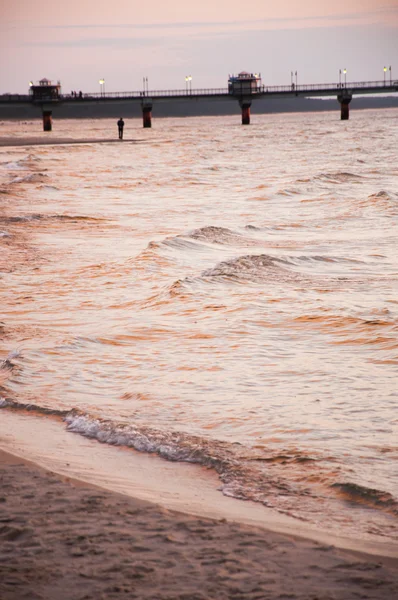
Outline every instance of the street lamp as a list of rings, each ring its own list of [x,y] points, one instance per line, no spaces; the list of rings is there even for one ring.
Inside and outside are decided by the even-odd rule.
[[[100,93],[101,95],[105,95],[105,81],[103,78],[99,80],[100,88]]]
[[[346,78],[347,70],[345,67],[343,71],[344,75],[344,84],[346,88]]]
[[[392,68],[393,67],[389,66],[390,78],[390,85],[392,85]]]
[[[384,70],[384,86],[386,82],[386,77],[387,67],[384,67],[383,72]]]
[[[340,68],[339,73],[339,88],[341,88],[341,76],[342,72]]]
[[[188,75],[190,76],[185,76],[186,88],[186,92],[187,94],[189,90],[192,90],[191,86],[192,76]]]

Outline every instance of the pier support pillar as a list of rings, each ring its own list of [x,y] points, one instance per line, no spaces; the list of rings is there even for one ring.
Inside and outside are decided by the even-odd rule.
[[[249,125],[250,123],[250,106],[243,106],[242,109],[242,125]]]
[[[352,95],[350,94],[346,94],[338,96],[338,100],[341,106],[341,120],[349,120],[349,105],[352,99]]]
[[[48,110],[44,110],[42,111],[43,123],[43,131],[52,131],[52,111]]]
[[[249,125],[250,123],[250,115],[251,99],[246,98],[242,98],[239,100],[239,104],[241,108],[242,114],[242,125]]]
[[[142,101],[143,126],[145,128],[151,128],[152,124],[152,100],[150,99],[146,99]]]
[[[150,108],[145,107],[144,109],[143,107],[143,127],[146,128],[151,128],[151,117],[152,117]]]

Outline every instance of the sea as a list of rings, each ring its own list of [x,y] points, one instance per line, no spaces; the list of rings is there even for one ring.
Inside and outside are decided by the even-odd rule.
[[[242,126],[237,116],[153,119],[153,129],[143,129],[141,119],[125,119],[124,141],[118,141],[116,119],[54,120],[53,132],[43,132],[41,120],[0,122],[0,137],[93,140],[89,143],[0,147],[0,414],[12,410],[44,419],[58,417],[71,433],[161,456],[164,460],[202,464],[218,473],[221,493],[243,500],[252,500],[317,528],[364,539],[398,540],[398,109],[351,111],[350,121],[341,121],[337,104],[335,112],[252,115],[251,126]]]

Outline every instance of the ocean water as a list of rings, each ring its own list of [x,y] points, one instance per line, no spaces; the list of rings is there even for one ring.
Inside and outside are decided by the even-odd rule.
[[[238,117],[155,119],[151,130],[142,130],[140,120],[126,120],[124,142],[0,148],[0,363],[0,403],[3,410],[29,410],[45,419],[58,414],[71,432],[161,455],[167,460],[196,462],[218,471],[221,494],[254,500],[320,528],[366,539],[398,540],[398,259],[397,255],[398,221],[398,110],[352,112],[350,122],[341,122],[337,112],[287,115],[253,115],[251,127],[241,127]],[[40,121],[0,123],[0,135],[85,138],[117,138],[115,120],[55,121],[53,133],[42,133]]]

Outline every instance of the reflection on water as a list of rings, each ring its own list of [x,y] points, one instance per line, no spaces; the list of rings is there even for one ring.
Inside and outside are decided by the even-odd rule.
[[[395,139],[398,132],[398,111],[360,112],[348,123],[338,121],[335,114],[257,116],[251,128],[241,128],[233,117],[157,120],[153,130],[141,131],[138,120],[125,124],[140,143],[2,148],[0,152],[0,236],[3,297],[0,336],[0,359],[5,361],[10,351],[18,351],[1,368],[4,394],[22,406],[28,403],[56,412],[74,410],[67,418],[70,429],[112,443],[118,443],[161,454],[169,459],[200,462],[218,470],[224,493],[257,500],[283,511],[333,529],[350,528],[364,536],[397,536],[397,460],[398,264],[396,252],[398,197]],[[58,121],[55,128],[61,137],[102,137],[115,123],[108,121]],[[20,123],[17,135],[36,135],[38,122]],[[11,126],[2,124],[4,136]]]

